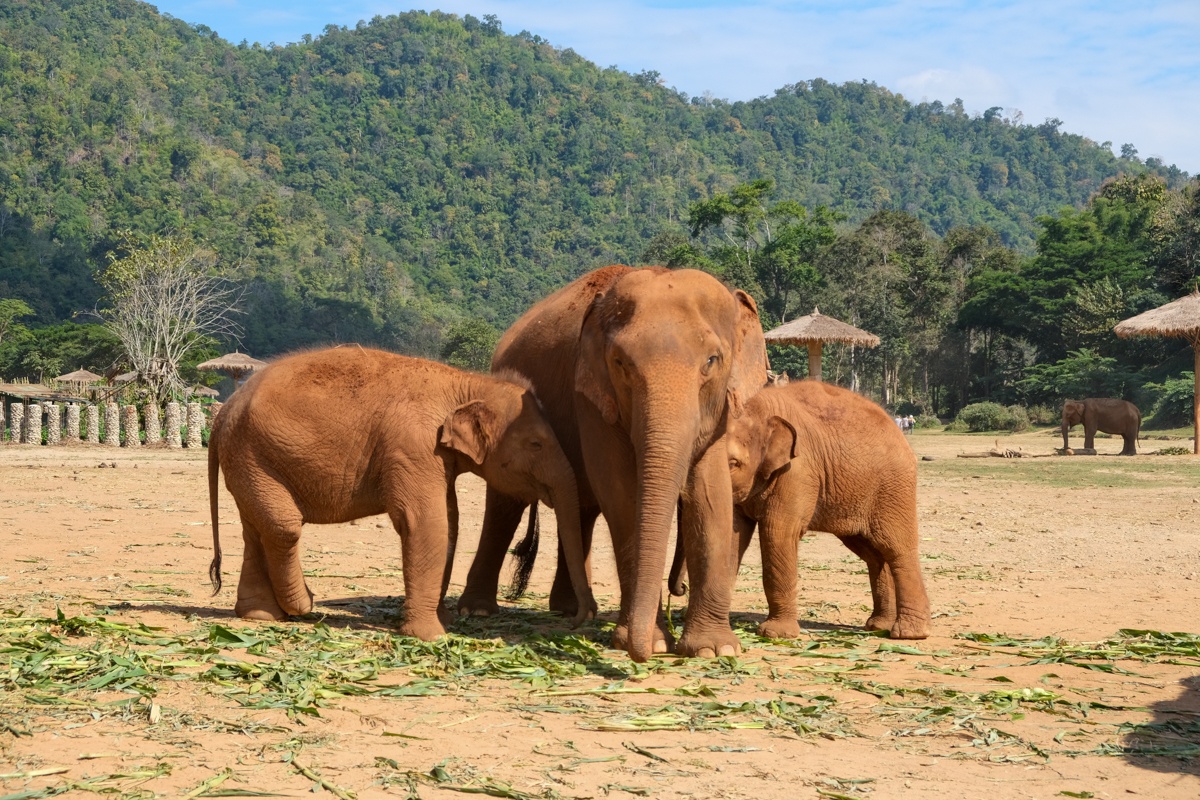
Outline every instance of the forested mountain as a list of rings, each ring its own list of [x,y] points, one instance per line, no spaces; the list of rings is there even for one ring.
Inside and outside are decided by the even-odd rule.
[[[359,340],[422,353],[435,352],[443,325],[467,313],[501,328],[547,290],[598,264],[639,261],[650,240],[664,232],[684,233],[688,206],[750,180],[773,179],[777,198],[838,212],[851,225],[882,209],[909,213],[942,235],[956,226],[987,224],[1007,246],[1031,251],[1039,216],[1084,203],[1106,179],[1123,170],[1152,168],[1176,187],[1187,178],[1174,168],[1115,157],[1108,148],[1060,130],[1057,120],[1032,126],[1001,118],[998,108],[970,117],[960,104],[911,103],[873,83],[835,85],[818,79],[784,87],[772,97],[737,103],[687,97],[660,85],[657,74],[602,69],[531,34],[506,35],[497,20],[415,12],[373,20],[354,29],[330,27],[317,39],[283,47],[233,46],[205,27],[158,15],[152,6],[131,0],[17,0],[0,6],[0,296],[26,300],[44,325],[93,308],[99,291],[92,277],[121,230],[187,233],[208,246],[245,287],[244,346],[262,356],[314,341]]]
[[[895,407],[947,416],[980,398],[1035,406],[1080,393],[1135,397],[1165,425],[1182,417],[1192,386],[1180,342],[1118,342],[1111,324],[1187,292],[1200,274],[1200,184],[1178,170],[1059,130],[1057,119],[1029,126],[994,109],[970,116],[960,102],[915,104],[874,84],[803,81],[748,103],[689,97],[663,86],[657,74],[603,69],[530,33],[505,34],[498,20],[415,12],[375,20],[284,47],[238,45],[133,0],[13,0],[0,6],[0,375],[50,375],[80,366],[113,370],[131,358],[87,313],[106,303],[97,279],[138,241],[166,243],[224,271],[240,294],[241,346],[261,357],[317,342],[358,341],[484,368],[496,334],[535,300],[591,267],[616,262],[699,266],[755,294],[768,327],[814,306],[879,334],[884,344],[873,350],[833,349],[826,373]],[[804,374],[800,353],[777,349],[774,366]]]

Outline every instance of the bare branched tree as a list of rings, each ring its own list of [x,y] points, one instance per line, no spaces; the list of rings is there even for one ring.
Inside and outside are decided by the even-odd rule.
[[[216,268],[214,254],[184,237],[152,235],[143,241],[126,232],[122,236],[122,243],[108,257],[108,264],[98,272],[97,279],[106,292],[107,305],[98,311],[106,326],[121,342],[132,368],[160,401],[186,387],[178,371],[188,354],[215,336],[236,337],[241,331],[233,319],[239,292]]]

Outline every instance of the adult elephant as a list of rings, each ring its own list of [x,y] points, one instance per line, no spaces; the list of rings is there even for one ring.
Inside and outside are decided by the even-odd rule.
[[[728,622],[736,559],[732,534],[732,498],[724,440],[726,415],[739,415],[743,404],[766,383],[767,360],[764,340],[755,302],[741,290],[730,290],[710,275],[696,270],[638,269],[617,265],[593,271],[536,304],[505,333],[494,352],[493,370],[516,369],[528,377],[577,475],[585,549],[589,548],[593,523],[602,511],[612,533],[621,593],[620,613],[612,644],[639,662],[671,646],[661,618],[661,591],[671,522],[679,505],[680,529],[691,579],[691,593],[684,630],[675,651],[703,657],[737,654],[740,648]],[[459,605],[460,613],[495,613],[498,573],[525,504],[489,489],[480,546]],[[560,563],[551,600],[552,608],[571,612],[570,580]]]
[[[1120,455],[1136,455],[1136,443],[1139,436],[1141,419],[1140,411],[1130,402],[1113,398],[1089,398],[1084,400],[1066,400],[1062,412],[1062,424],[1063,448],[1068,449],[1068,431],[1075,425],[1082,423],[1084,427],[1084,448],[1093,449],[1096,431],[1121,435],[1125,443]]]

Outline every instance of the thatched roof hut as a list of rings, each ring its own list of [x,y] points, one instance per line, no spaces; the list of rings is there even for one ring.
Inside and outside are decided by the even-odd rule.
[[[806,346],[809,354],[809,377],[817,380],[821,380],[821,369],[822,347],[825,342],[834,342],[866,347],[877,347],[880,343],[879,337],[834,318],[821,314],[817,307],[812,314],[800,317],[782,325],[764,334],[769,343]]]
[[[1115,334],[1123,338],[1142,336],[1176,337],[1188,340],[1193,349],[1194,364],[1193,431],[1193,452],[1200,455],[1200,403],[1197,399],[1200,395],[1200,288],[1186,296],[1121,322],[1114,327]]]
[[[103,376],[82,368],[75,371],[59,376],[54,379],[59,382],[74,383],[82,384],[89,383],[94,383],[103,380]]]
[[[266,362],[236,351],[201,363],[197,365],[197,369],[222,372],[232,377],[236,386],[252,373],[257,370],[267,366]]]

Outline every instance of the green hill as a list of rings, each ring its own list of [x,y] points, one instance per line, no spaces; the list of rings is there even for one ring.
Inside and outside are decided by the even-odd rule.
[[[91,276],[122,230],[188,232],[211,247],[245,286],[244,346],[258,356],[321,341],[358,340],[420,353],[435,353],[443,325],[468,314],[502,327],[546,291],[598,264],[638,261],[648,242],[662,231],[682,231],[688,204],[757,177],[774,179],[777,198],[830,207],[856,223],[878,210],[907,210],[941,234],[955,226],[988,224],[1012,247],[1031,252],[1037,216],[1084,204],[1106,179],[1124,170],[1152,168],[1177,187],[1187,178],[1175,168],[1115,158],[1108,148],[1057,129],[1060,123],[1016,124],[991,111],[973,118],[959,104],[916,104],[871,83],[800,82],[766,98],[736,103],[689,98],[660,85],[655,72],[633,75],[596,66],[531,34],[506,35],[495,20],[416,12],[376,19],[353,30],[330,26],[320,38],[284,47],[233,46],[206,28],[156,14],[152,6],[130,0],[28,0],[0,5],[0,296],[32,304],[41,323],[57,322],[94,307],[99,291]]]

